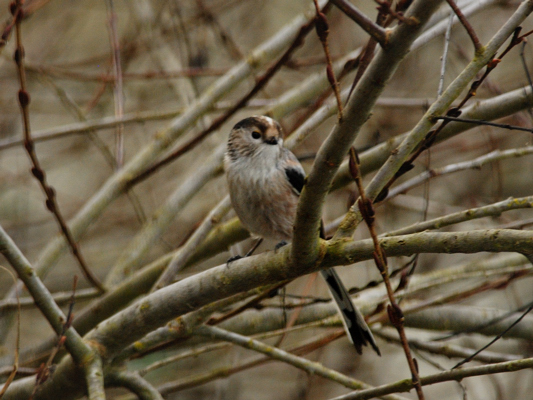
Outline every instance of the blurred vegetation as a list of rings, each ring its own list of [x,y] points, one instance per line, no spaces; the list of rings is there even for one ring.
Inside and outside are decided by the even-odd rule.
[[[124,184],[199,135],[246,95],[290,45],[300,26],[314,17],[312,1],[204,0],[144,0],[108,1],[26,0],[22,30],[31,132],[40,164],[57,195],[58,208],[71,228],[89,268],[121,302],[100,304],[101,296],[85,279],[77,261],[65,247],[55,218],[46,208],[43,191],[30,171],[32,166],[23,145],[23,125],[17,97],[20,85],[13,56],[16,46],[14,29],[0,54],[0,225],[37,270],[51,294],[65,292],[60,305],[67,312],[74,275],[80,276],[73,315],[85,317],[82,335],[148,293],[160,272],[227,193],[220,162],[221,151],[231,127],[243,117],[267,113],[279,120],[287,136],[286,142],[311,172],[315,156],[336,125],[335,99],[326,78],[324,50],[313,28],[288,61],[249,102],[191,149],[133,185]],[[445,135],[415,160],[413,169],[398,179],[390,190],[429,170],[430,177],[376,205],[375,229],[380,234],[466,210],[497,204],[511,197],[524,199],[484,210],[453,225],[424,228],[441,233],[504,229],[494,243],[480,243],[481,250],[455,251],[437,237],[435,247],[422,236],[420,256],[406,255],[388,258],[395,288],[406,283],[397,293],[406,314],[406,328],[422,377],[446,370],[505,330],[532,302],[532,266],[525,257],[513,252],[511,229],[527,235],[532,224],[532,132],[451,122]],[[341,329],[324,285],[306,276],[217,326],[247,336],[287,328],[286,335],[258,339],[287,350],[306,344],[311,348],[301,356],[370,385],[379,386],[411,377],[405,358],[383,310],[387,301],[378,270],[370,256],[351,255],[360,262],[337,269],[376,333],[383,354],[380,359],[369,351],[359,357],[345,336],[328,342],[327,336]],[[244,365],[260,356],[234,345],[212,345],[215,341],[194,331],[154,339],[152,349],[121,349],[117,364],[139,372],[167,398],[286,398],[325,399],[349,393],[352,389],[277,361],[248,366]],[[390,155],[392,149],[378,150],[395,138],[412,130],[437,98],[441,75],[445,90],[474,58],[474,46],[463,26],[455,20],[444,57],[445,37],[450,11],[445,1],[423,32],[442,26],[435,36],[414,45],[386,85],[354,143],[360,154],[364,184],[370,183],[378,167],[369,167]],[[533,95],[531,86],[532,48],[526,39],[506,55],[463,108],[465,116],[496,103],[481,119],[531,129]],[[0,325],[2,381],[8,377],[20,333],[20,366],[31,377],[55,344],[55,333],[35,306],[22,306],[20,332],[16,328],[13,277],[2,269],[0,276]],[[492,399],[527,398],[533,381],[529,370],[497,375],[489,375],[424,387],[427,399]],[[194,249],[175,281],[196,276],[247,250],[251,243],[231,212]],[[349,68],[370,36],[333,4],[327,12],[330,51],[343,94],[350,89],[358,68]],[[474,10],[466,16],[484,46],[517,10],[519,1],[456,0],[462,10]],[[533,316],[525,316],[516,329],[490,347],[488,355],[467,366],[509,361],[532,356]],[[337,189],[327,196],[322,215],[332,235],[358,195],[344,165],[335,180]],[[246,297],[206,310],[202,321],[222,316],[246,302]],[[377,2],[356,0],[351,2],[373,21],[377,18]],[[451,337],[449,348],[428,348],[441,342],[432,339],[453,331],[470,333]],[[495,151],[489,163],[467,165],[453,173],[440,169],[456,167]],[[217,86],[241,66],[243,74],[216,96]],[[516,312],[487,331],[478,325],[506,312]],[[0,14],[5,27],[11,20],[8,0],[0,0]],[[109,388],[107,398],[132,398],[125,388]],[[256,50],[281,32],[288,32],[266,51]],[[352,236],[358,241],[369,238],[368,229],[361,225]],[[86,316],[98,303],[109,315]],[[466,96],[469,84],[454,95],[454,106]],[[158,368],[156,363],[178,354],[185,356]],[[315,110],[328,110],[328,117],[313,122]],[[533,28],[530,16],[521,25],[523,34]],[[257,253],[273,250],[275,243],[264,243]],[[181,320],[173,320],[170,331],[179,331]],[[8,261],[0,256],[0,265],[10,270]],[[192,350],[207,349],[213,350],[197,356]],[[159,140],[159,148],[148,155],[150,147]],[[62,349],[54,361],[58,364],[65,355]],[[126,386],[117,378],[110,386]],[[27,291],[21,290],[21,298],[29,301]],[[414,391],[401,396],[415,399]],[[119,338],[128,344],[137,339]],[[300,131],[307,120],[310,129]],[[310,304],[298,311],[302,301]],[[314,349],[315,339],[324,341]],[[413,275],[405,274],[416,264]],[[399,24],[392,18],[390,29]]]

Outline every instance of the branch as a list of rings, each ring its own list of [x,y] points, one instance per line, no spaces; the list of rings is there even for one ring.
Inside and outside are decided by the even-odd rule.
[[[406,55],[412,43],[421,30],[424,24],[441,1],[438,0],[427,1],[417,1],[409,7],[408,18],[414,17],[420,22],[416,25],[402,24],[396,27],[390,36],[389,45],[385,48],[375,57],[359,83],[344,111],[343,120],[338,123],[321,147],[318,153],[312,170],[309,175],[300,197],[294,230],[292,262],[299,269],[304,270],[318,261],[323,251],[320,247],[319,236],[322,206],[335,174],[362,126],[366,121],[374,104],[402,58]]]
[[[406,321],[410,327],[417,328],[421,328],[429,330],[463,333],[475,332],[487,336],[494,336],[499,334],[509,327],[511,321],[518,319],[522,314],[518,312],[508,315],[507,311],[496,309],[469,306],[447,305],[442,305],[431,309],[419,311],[406,316]],[[533,316],[527,316],[518,325],[513,327],[506,336],[529,341],[533,340]],[[503,316],[508,317],[503,320],[499,320],[487,326],[487,321],[498,319]]]
[[[236,365],[233,362],[230,366],[213,369],[207,372],[198,374],[174,381],[166,383],[158,387],[161,393],[165,395],[189,388],[201,385],[219,378],[226,378],[230,375],[276,360],[268,354],[267,356],[256,357],[249,361],[246,361]],[[300,355],[309,353],[317,348],[317,342],[327,341],[332,335],[330,334],[324,337],[317,339],[313,338],[296,347],[286,351],[288,353],[294,353]],[[405,400],[405,398],[397,395],[382,396],[382,400]],[[208,346],[213,349],[217,346],[221,345],[226,347],[232,344],[231,343],[220,343]],[[366,386],[370,385],[362,384]]]
[[[387,46],[388,40],[387,30],[376,24],[369,18],[352,4],[346,0],[332,0],[332,3],[337,7],[345,14],[360,26],[364,30],[371,36],[383,47]]]
[[[113,128],[119,125],[125,125],[150,121],[154,121],[170,119],[177,117],[186,110],[182,107],[165,111],[155,110],[134,112],[126,114],[119,118],[115,116],[108,116],[103,118],[68,124],[57,127],[32,132],[32,140],[37,143],[62,138],[70,135],[88,133],[94,130],[100,129]],[[0,140],[0,151],[19,146],[23,144],[23,140],[16,137]],[[264,100],[259,99],[248,102],[248,108],[262,108],[270,104],[271,100]],[[213,105],[211,112],[216,112],[226,110],[231,106],[227,101],[220,101]]]
[[[475,354],[475,350],[465,347],[448,343],[410,339],[409,344],[412,348],[438,355],[443,355],[449,358],[463,358],[470,357]],[[518,355],[505,354],[488,351],[484,351],[475,355],[474,360],[486,363],[492,363],[512,361],[521,359]],[[375,331],[377,335],[389,341],[399,342],[397,336],[385,330],[381,330],[379,331]]]
[[[26,79],[24,65],[25,50],[22,44],[21,22],[23,15],[22,0],[18,0],[13,3],[14,7],[12,10],[15,21],[16,35],[16,49],[14,58],[16,63],[20,87],[18,94],[18,98],[22,116],[24,136],[24,147],[30,159],[32,165],[31,172],[39,183],[46,197],[46,207],[53,215],[63,235],[79,265],[84,275],[91,284],[102,292],[106,291],[101,283],[88,266],[71,231],[67,225],[58,205],[55,190],[49,184],[45,172],[42,168],[36,153],[31,135],[29,110],[30,96],[26,86]]]
[[[497,127],[510,130],[517,130],[526,132],[533,133],[533,128],[527,128],[505,124],[501,124],[489,122],[488,121],[468,119],[455,117],[445,116],[441,116],[436,118],[438,120],[452,121],[459,122],[481,125]]]
[[[354,389],[361,389],[369,386],[362,382],[352,379],[347,376],[333,370],[325,367],[318,363],[307,360],[303,358],[284,351],[275,347],[269,346],[259,341],[231,332],[212,326],[202,326],[195,331],[200,335],[205,336],[215,339],[227,341],[248,349],[264,354],[272,358],[289,364],[305,371],[310,374],[314,374],[338,383],[346,387]]]
[[[54,301],[50,293],[36,274],[33,268],[1,226],[0,227],[0,251],[9,262],[34,299],[37,305],[56,333],[58,335],[64,335],[65,339],[65,346],[76,362],[77,366],[84,369],[89,399],[94,400],[105,399],[103,383],[103,375],[100,355],[84,341],[74,329],[70,327],[65,331],[66,324],[70,324],[66,317]],[[8,399],[9,389],[5,394]]]
[[[174,256],[165,270],[159,278],[152,289],[154,291],[168,285],[185,266],[197,248],[205,239],[208,234],[212,229],[231,208],[231,204],[229,196],[226,196],[206,217],[201,224],[190,237],[187,241]]]
[[[366,188],[367,196],[373,200],[380,194],[385,187],[395,176],[417,147],[423,142],[434,123],[434,117],[444,114],[451,104],[468,85],[480,70],[493,60],[494,55],[507,39],[514,34],[517,27],[533,10],[533,2],[524,1],[493,37],[484,49],[483,53],[477,56],[448,87],[442,95],[428,110],[420,121],[395,150],[383,165]],[[338,239],[351,236],[361,220],[361,214],[352,207],[333,239]]]
[[[479,169],[488,163],[495,162],[511,158],[516,158],[528,155],[533,154],[533,146],[526,146],[526,147],[504,150],[496,150],[472,160],[460,162],[442,167],[433,169],[423,172],[416,176],[402,183],[390,190],[386,199],[389,199],[400,194],[406,193],[409,190],[421,184],[425,181],[436,177],[445,175],[470,169]]]
[[[126,388],[137,396],[139,400],[163,400],[162,395],[147,381],[135,372],[117,371],[112,371],[106,375],[106,385],[122,387]]]
[[[115,110],[115,116],[120,119],[124,113],[124,102],[123,83],[122,68],[120,56],[120,44],[117,31],[117,16],[115,12],[113,0],[106,0],[106,5],[108,16],[108,28],[109,40],[111,47],[111,51],[113,66],[114,83],[113,90]],[[121,168],[123,166],[124,158],[124,128],[122,124],[118,124],[116,127],[115,137],[115,159],[117,168]]]
[[[403,313],[395,298],[394,290],[391,285],[386,254],[382,248],[375,229],[375,213],[372,201],[367,198],[365,192],[360,174],[359,161],[354,146],[350,150],[350,167],[352,175],[356,183],[360,196],[357,202],[357,206],[368,228],[374,247],[373,257],[387,291],[387,295],[390,303],[387,307],[387,312],[391,323],[397,330],[406,358],[411,374],[413,383],[419,400],[424,400],[425,398],[422,388],[420,384],[417,361],[411,354],[407,338],[404,327],[404,318]]]
[[[490,99],[478,101],[466,109],[462,114],[468,119],[481,120],[493,120],[505,117],[526,109],[533,105],[533,93],[531,87],[527,86],[498,96]],[[363,176],[377,169],[383,165],[392,151],[397,148],[408,135],[407,133],[395,137],[368,150],[359,154],[361,162],[361,172]],[[446,126],[436,138],[436,143],[442,142],[461,133],[473,128],[472,124],[457,122]],[[341,167],[332,185],[332,191],[349,184],[352,180],[348,167],[348,163],[346,160]]]
[[[457,369],[423,377],[421,377],[421,384],[424,386],[447,381],[459,381],[467,377],[497,374],[495,373],[512,372],[533,367],[533,357],[519,360],[468,368]],[[369,399],[382,396],[387,394],[401,392],[407,392],[412,389],[412,385],[409,379],[390,384],[381,386],[374,389],[360,391],[337,397],[330,400],[358,400]]]
[[[500,216],[503,212],[516,209],[529,208],[533,208],[533,196],[518,198],[510,198],[506,200],[481,207],[469,209],[430,220],[421,222],[392,231],[386,233],[385,236],[394,236],[407,234],[434,229],[440,229],[455,224],[479,218]]]
[[[454,1],[455,0],[446,0],[449,5],[457,16],[461,23],[464,27],[471,39],[473,43],[476,53],[483,52],[482,46],[473,28],[461,11]]]

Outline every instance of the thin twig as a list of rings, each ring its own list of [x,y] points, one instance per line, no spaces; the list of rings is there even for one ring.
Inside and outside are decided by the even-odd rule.
[[[386,30],[379,25],[375,23],[368,17],[358,9],[351,3],[346,0],[332,0],[332,3],[337,7],[345,14],[354,21],[383,47],[387,45],[388,36]]]
[[[526,358],[524,359],[486,365],[468,368],[457,369],[421,377],[421,383],[423,386],[450,381],[458,381],[468,377],[496,374],[496,373],[513,372],[524,369],[528,369],[533,367],[533,358]],[[360,400],[369,399],[382,396],[389,393],[406,392],[413,388],[413,384],[408,380],[402,380],[389,384],[380,386],[373,389],[365,390],[361,390],[331,399],[332,400]]]
[[[473,28],[469,22],[456,4],[454,0],[446,0],[449,5],[457,16],[461,23],[464,27],[471,39],[475,48],[476,53],[482,51],[482,46]]]
[[[46,196],[46,207],[54,216],[74,256],[77,260],[82,271],[85,276],[90,283],[104,293],[105,290],[102,284],[89,268],[84,259],[77,244],[66,223],[58,206],[55,189],[48,184],[45,172],[42,168],[36,154],[33,141],[31,135],[29,110],[30,96],[26,87],[26,79],[24,65],[24,49],[22,44],[21,21],[23,13],[21,0],[17,0],[15,9],[13,11],[14,17],[18,15],[20,17],[15,18],[16,38],[16,44],[15,59],[19,79],[20,87],[18,94],[18,98],[21,109],[23,123],[24,137],[24,146],[32,164],[31,172],[38,181]]]
[[[439,168],[427,170],[393,188],[389,193],[386,199],[388,200],[393,197],[407,192],[409,190],[433,178],[469,169],[479,169],[486,164],[512,158],[516,158],[533,154],[533,146],[527,146],[527,147],[505,150],[495,150],[489,153],[476,158],[475,159],[452,164]]]
[[[315,23],[315,20],[310,20],[301,27],[299,32],[289,47],[273,66],[272,66],[260,77],[256,81],[254,87],[233,106],[222,115],[214,120],[210,126],[191,139],[160,161],[152,165],[135,177],[129,182],[129,186],[133,186],[147,178],[164,166],[191,150],[204,140],[207,136],[222,126],[227,120],[248,103],[259,91],[263,89],[270,80],[280,69],[284,65],[290,60],[295,50],[302,45],[305,37],[311,30]]]
[[[473,124],[491,126],[511,130],[515,130],[522,131],[530,133],[533,133],[533,128],[526,128],[508,124],[504,124],[496,123],[488,121],[471,119],[467,119],[458,117],[448,116],[441,116],[434,118],[437,120],[460,122]]]
[[[506,200],[480,207],[458,212],[408,226],[386,233],[385,236],[392,236],[408,234],[433,229],[438,229],[455,224],[479,218],[488,217],[495,217],[501,215],[503,212],[515,209],[528,208],[533,208],[533,196],[528,197],[514,198],[512,197]]]
[[[521,316],[514,321],[503,331],[499,334],[494,337],[491,341],[476,351],[474,353],[455,365],[452,369],[455,369],[468,362],[475,358],[477,355],[489,347],[494,343],[499,340],[510,330],[520,322],[527,314],[533,310],[533,306],[530,305],[522,314]]]
[[[318,0],[314,0],[314,3],[316,12],[315,23],[316,31],[323,48],[326,59],[326,74],[331,87],[334,93],[337,103],[338,121],[341,122],[343,118],[343,108],[338,83],[333,68],[328,42],[329,26],[326,15],[324,13],[319,7]]]
[[[357,202],[358,207],[370,233],[375,249],[373,255],[374,260],[383,279],[386,289],[390,304],[387,308],[390,322],[395,327],[399,334],[402,345],[411,373],[413,386],[415,387],[419,400],[425,399],[421,386],[416,359],[412,357],[404,327],[404,317],[401,309],[395,299],[394,291],[391,284],[389,276],[386,256],[381,246],[374,225],[375,215],[371,199],[367,198],[360,174],[359,161],[355,148],[351,146],[350,153],[350,169],[359,191],[359,198]]]
[[[443,54],[441,57],[441,67],[439,83],[437,94],[437,97],[440,97],[444,89],[444,77],[447,63],[447,59],[452,28],[454,21],[454,16],[451,12],[449,19],[449,23],[446,30],[444,44]]]
[[[356,389],[360,389],[366,385],[362,382],[352,379],[347,376],[333,370],[325,367],[318,363],[310,361],[277,348],[265,344],[257,340],[213,326],[203,326],[196,329],[197,334],[215,339],[227,341],[248,349],[264,354],[272,358],[286,363],[308,372],[338,383],[346,387]]]

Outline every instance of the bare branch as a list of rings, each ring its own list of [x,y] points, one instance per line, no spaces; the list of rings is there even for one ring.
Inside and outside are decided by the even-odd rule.
[[[332,3],[336,6],[350,18],[354,21],[364,30],[374,38],[382,47],[386,46],[388,42],[388,38],[387,31],[383,28],[375,23],[351,3],[346,0],[332,0]]]
[[[473,28],[469,22],[461,11],[457,5],[454,0],[446,0],[464,27],[471,39],[473,43],[476,53],[481,52],[482,50],[482,46]]]

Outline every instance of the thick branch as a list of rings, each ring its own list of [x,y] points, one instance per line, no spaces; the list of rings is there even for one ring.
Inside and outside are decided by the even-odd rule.
[[[363,76],[345,109],[342,122],[339,122],[319,150],[312,170],[301,194],[294,231],[292,262],[300,269],[304,269],[317,262],[320,257],[319,234],[322,206],[334,176],[363,124],[365,123],[375,102],[381,93],[387,81],[391,77],[400,61],[407,53],[412,43],[421,30],[424,24],[441,1],[438,0],[424,1],[417,1],[410,6],[407,18],[415,18],[419,23],[415,25],[407,24],[402,24],[396,27],[390,38],[388,46],[378,53]]]
[[[103,376],[101,360],[97,351],[90,347],[72,327],[64,330],[66,324],[70,324],[66,317],[54,301],[51,294],[38,277],[33,268],[11,239],[4,230],[0,226],[0,253],[3,254],[15,270],[18,276],[24,283],[26,287],[34,299],[36,304],[57,334],[65,336],[65,346],[74,359],[79,367],[85,370],[85,376],[90,400],[105,399],[103,384]]]
[[[146,380],[136,373],[121,371],[122,372],[112,371],[106,378],[106,385],[122,387],[126,388],[136,395],[139,400],[163,400],[162,395]]]

